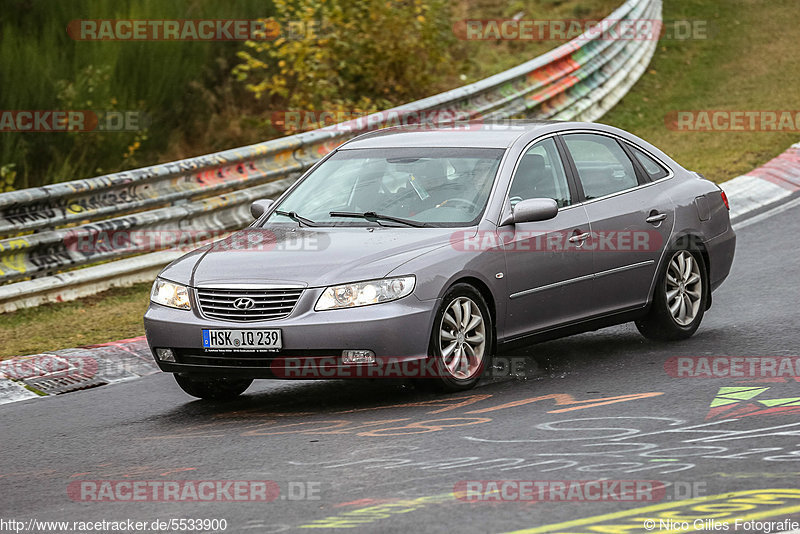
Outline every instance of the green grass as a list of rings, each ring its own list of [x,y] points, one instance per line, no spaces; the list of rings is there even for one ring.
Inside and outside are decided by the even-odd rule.
[[[697,0],[664,0],[664,20],[698,19],[711,21],[713,38],[708,40],[661,41],[647,72],[628,95],[600,121],[635,133],[663,150],[685,167],[703,173],[707,178],[721,182],[745,173],[773,158],[800,139],[800,132],[680,132],[667,129],[664,120],[666,113],[677,110],[796,110],[800,104],[800,49],[798,45],[798,0],[774,0],[767,3],[754,0],[727,0],[723,3]]]
[[[151,284],[139,284],[126,288],[115,288],[98,295],[64,303],[50,304],[0,315],[0,359],[18,355],[23,355],[135,337],[143,335],[143,315],[147,307]]]
[[[473,0],[457,5],[453,10],[453,20],[481,20],[510,18],[521,13],[520,18],[526,20],[597,19],[605,17],[622,4],[620,0]],[[476,81],[511,68],[561,45],[565,41],[499,41],[480,40],[476,41],[463,41],[456,57],[465,67],[463,71],[467,79],[461,82],[453,80],[453,86]]]

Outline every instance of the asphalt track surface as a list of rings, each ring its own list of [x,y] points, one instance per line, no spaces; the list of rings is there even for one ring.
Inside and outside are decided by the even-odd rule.
[[[422,392],[401,383],[382,381],[256,382],[241,399],[230,403],[196,402],[179,390],[170,375],[160,374],[113,386],[0,406],[0,519],[91,521],[132,519],[149,522],[177,518],[226,519],[226,532],[308,531],[308,527],[348,532],[504,532],[536,527],[539,532],[646,532],[642,522],[652,516],[684,519],[746,517],[777,521],[800,517],[800,408],[800,384],[794,379],[763,381],[745,377],[674,378],[667,371],[671,357],[798,356],[798,282],[800,278],[796,236],[800,235],[799,206],[739,229],[737,253],[731,276],[718,291],[698,333],[688,341],[666,345],[645,341],[631,324],[531,346],[513,358],[525,357],[527,378],[493,378],[467,393],[447,395]],[[269,480],[281,490],[272,502],[94,502],[73,490],[84,481]],[[497,493],[482,493],[486,500],[475,502],[459,492],[467,481],[512,480],[575,482],[602,479],[660,483],[634,501],[613,500],[614,485],[604,499],[563,501],[556,490],[541,502],[500,500]],[[765,532],[753,526],[730,524],[727,532]],[[708,500],[685,503],[684,499],[704,497]],[[759,492],[716,496],[751,489]]]

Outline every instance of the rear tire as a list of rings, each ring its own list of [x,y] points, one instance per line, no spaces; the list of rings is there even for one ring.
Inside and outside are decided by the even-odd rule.
[[[442,304],[436,314],[430,342],[429,357],[435,359],[433,367],[437,376],[432,379],[422,379],[421,384],[424,389],[452,392],[468,390],[475,386],[486,368],[490,366],[494,347],[493,325],[492,318],[482,294],[469,284],[459,283],[450,288],[442,300]]]
[[[701,323],[708,300],[708,277],[703,256],[695,249],[675,249],[668,253],[668,260],[657,280],[653,301],[647,315],[635,323],[637,328],[645,338],[662,341],[673,341],[687,339],[695,333]]]
[[[188,394],[201,399],[212,400],[230,400],[236,398],[248,388],[252,383],[253,379],[238,379],[223,377],[218,377],[184,374],[174,374],[174,377],[179,386]]]

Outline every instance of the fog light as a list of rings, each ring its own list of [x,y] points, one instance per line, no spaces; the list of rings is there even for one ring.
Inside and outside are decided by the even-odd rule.
[[[342,362],[345,364],[374,363],[375,363],[375,353],[369,350],[344,350],[342,353]]]
[[[173,351],[170,349],[157,348],[156,351],[156,357],[161,361],[172,362],[176,362],[175,357]]]

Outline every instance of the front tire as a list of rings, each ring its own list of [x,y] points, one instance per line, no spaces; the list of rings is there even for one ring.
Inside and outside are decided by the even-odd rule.
[[[174,377],[179,386],[188,394],[201,399],[212,400],[230,400],[236,398],[248,388],[252,383],[253,379],[238,379],[223,377],[217,377],[186,374],[174,374]]]
[[[454,285],[445,295],[435,317],[430,343],[429,357],[435,359],[434,369],[437,375],[435,379],[427,381],[434,389],[451,392],[468,390],[474,387],[483,373],[484,369],[490,365],[494,347],[493,327],[492,318],[484,298],[473,286],[464,283]]]
[[[706,266],[703,257],[697,250],[680,249],[671,251],[668,262],[660,274],[656,286],[653,302],[647,315],[635,323],[641,334],[649,339],[664,341],[673,341],[687,339],[695,333],[701,323],[707,304],[708,292]]]

